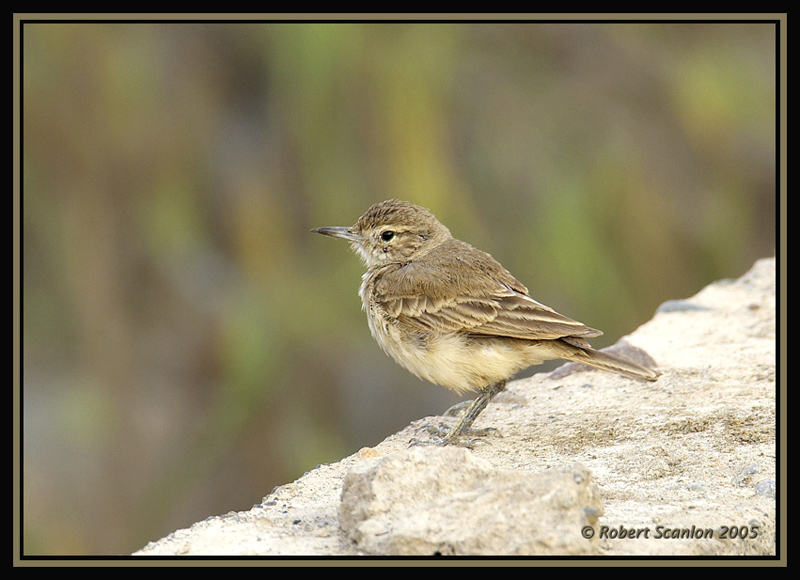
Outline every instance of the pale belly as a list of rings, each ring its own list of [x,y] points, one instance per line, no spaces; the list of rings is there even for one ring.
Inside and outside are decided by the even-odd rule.
[[[412,336],[404,335],[391,324],[375,324],[370,319],[370,327],[373,336],[383,350],[402,366],[420,378],[458,392],[478,390],[510,378],[520,370],[553,358],[546,346],[530,341],[495,338],[473,338],[460,334]]]

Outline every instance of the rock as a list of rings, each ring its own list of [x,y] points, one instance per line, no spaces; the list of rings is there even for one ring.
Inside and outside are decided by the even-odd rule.
[[[597,543],[581,535],[581,529],[596,522],[602,511],[602,503],[586,469],[582,466],[533,474],[495,469],[490,462],[479,458],[465,448],[416,446],[385,457],[363,462],[350,469],[345,477],[339,514],[340,526],[361,551],[371,554],[396,555],[533,555],[551,554],[572,555],[592,554],[598,552]]]
[[[478,418],[475,429],[494,428],[474,449],[408,445],[415,438],[425,439],[425,427],[432,421],[453,424],[455,417],[423,418],[373,448],[366,448],[338,462],[317,467],[294,482],[279,487],[249,511],[213,517],[145,546],[137,555],[292,555],[356,557],[363,554],[413,555],[571,555],[728,556],[776,554],[775,505],[778,494],[776,473],[776,260],[764,258],[738,280],[725,280],[709,285],[693,297],[666,302],[651,320],[623,339],[624,344],[653,358],[664,375],[652,384],[596,371],[543,373],[509,383]]]

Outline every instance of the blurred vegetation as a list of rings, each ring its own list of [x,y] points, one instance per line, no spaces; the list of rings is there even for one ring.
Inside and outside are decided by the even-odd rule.
[[[593,344],[604,347],[648,320],[663,300],[689,296],[716,278],[741,276],[757,258],[775,254],[776,155],[775,28],[772,24],[721,24],[28,23],[23,26],[23,287],[24,546],[27,554],[123,554],[210,515],[250,508],[274,487],[371,444],[418,418],[440,412],[459,398],[420,382],[383,355],[371,338],[356,294],[363,268],[345,244],[308,233],[316,225],[351,225],[371,203],[394,196],[427,206],[459,237],[495,255],[540,301],[607,333]]]

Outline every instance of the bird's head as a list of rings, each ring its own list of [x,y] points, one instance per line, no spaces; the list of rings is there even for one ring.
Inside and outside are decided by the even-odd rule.
[[[318,233],[347,240],[369,268],[389,263],[406,263],[419,258],[438,245],[452,237],[448,229],[438,221],[432,213],[424,208],[407,202],[396,200],[388,200],[372,205],[352,227],[322,227],[311,230]]]

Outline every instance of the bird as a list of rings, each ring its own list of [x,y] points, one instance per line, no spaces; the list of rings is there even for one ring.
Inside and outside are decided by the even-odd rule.
[[[352,226],[314,227],[311,232],[346,240],[366,266],[359,292],[372,336],[382,349],[400,365],[418,377],[458,393],[474,391],[478,394],[453,428],[432,442],[439,445],[454,444],[464,435],[475,433],[471,425],[495,395],[501,392],[510,378],[523,369],[554,359],[573,361],[629,378],[654,381],[661,375],[658,371],[594,349],[585,339],[600,336],[602,332],[563,315],[532,298],[527,288],[489,254],[453,237],[450,231],[426,208],[402,200],[390,199],[373,204]]]

